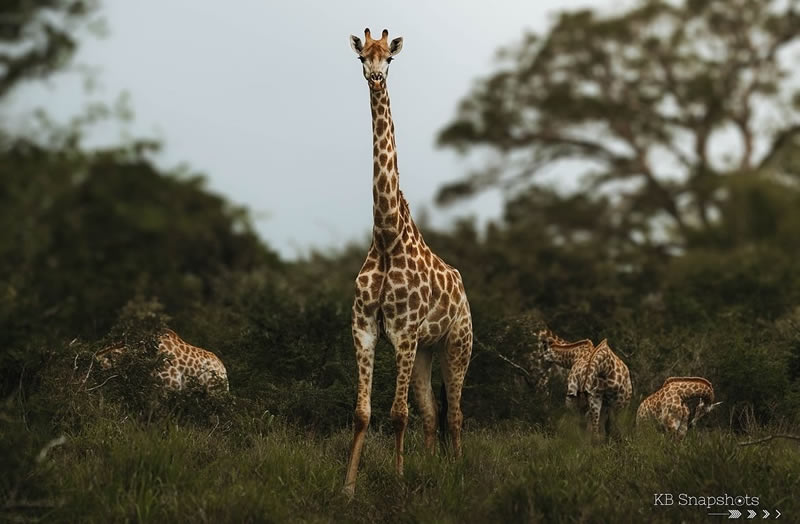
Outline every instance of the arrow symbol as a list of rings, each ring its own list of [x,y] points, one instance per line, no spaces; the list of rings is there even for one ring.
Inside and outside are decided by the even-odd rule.
[[[769,511],[765,509],[764,508],[762,518],[768,518],[770,515]]]
[[[778,519],[779,518],[781,514],[779,510],[776,509],[775,512],[775,519]]]
[[[730,509],[729,512],[729,519],[737,519],[743,514],[738,510],[734,509]]]
[[[751,519],[757,515],[756,511],[755,511],[751,509],[749,510],[748,511],[748,519]]]

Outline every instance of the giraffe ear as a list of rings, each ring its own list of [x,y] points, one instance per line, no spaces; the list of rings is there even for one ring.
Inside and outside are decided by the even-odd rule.
[[[350,35],[349,39],[351,47],[356,53],[356,54],[360,55],[363,49],[363,46],[361,40],[357,36],[351,35]]]
[[[391,57],[394,56],[400,52],[402,48],[403,42],[403,37],[399,37],[392,40],[389,47]]]

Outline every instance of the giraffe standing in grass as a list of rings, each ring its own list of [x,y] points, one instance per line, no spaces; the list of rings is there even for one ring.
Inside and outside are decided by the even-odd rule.
[[[721,402],[714,402],[714,392],[712,384],[706,379],[701,377],[670,377],[663,384],[661,388],[646,398],[640,405],[637,411],[636,418],[637,425],[647,421],[655,421],[662,429],[671,433],[680,440],[684,438],[690,426],[694,426],[698,420],[716,408]],[[691,404],[695,404],[694,409],[694,417],[690,420]]]
[[[436,404],[431,386],[432,344],[441,343],[440,361],[446,397],[442,403],[449,408],[446,419],[454,454],[460,456],[462,416],[460,405],[462,389],[470,358],[473,338],[470,310],[460,273],[431,251],[411,217],[408,206],[399,188],[394,129],[386,85],[389,65],[402,48],[403,38],[388,39],[388,31],[384,30],[380,39],[374,40],[366,28],[364,42],[351,34],[350,43],[362,65],[363,75],[369,85],[373,147],[373,222],[372,243],[355,283],[356,291],[352,314],[352,331],[358,369],[357,397],[354,418],[354,435],[350,451],[343,491],[351,498],[354,493],[359,462],[371,414],[371,393],[375,347],[380,334],[384,334],[395,349],[397,374],[395,394],[390,413],[395,433],[395,468],[400,476],[403,472],[403,442],[408,420],[408,389],[413,384],[423,424],[425,448],[432,451],[435,445],[437,421]]]
[[[214,353],[187,343],[183,340],[173,330],[165,329],[158,339],[158,351],[166,356],[162,369],[156,370],[156,375],[168,389],[182,390],[190,376],[196,379],[200,385],[210,389],[221,387],[228,391],[229,387],[226,368],[222,362]],[[114,345],[98,351],[95,357],[103,368],[110,369],[126,349],[124,345]]]
[[[584,398],[587,402],[593,436],[599,437],[601,415],[605,407],[606,420],[605,424],[606,436],[610,436],[611,431],[615,429],[615,420],[616,412],[629,404],[632,394],[632,385],[628,368],[625,364],[612,350],[605,339],[589,351],[584,351],[576,360],[570,371],[567,381],[567,404],[572,405],[577,399]]]

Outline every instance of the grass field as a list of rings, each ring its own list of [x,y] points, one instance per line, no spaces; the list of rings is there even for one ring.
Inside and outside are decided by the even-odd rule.
[[[629,431],[620,441],[592,445],[570,416],[555,422],[550,431],[511,426],[482,429],[466,425],[464,458],[455,461],[443,454],[429,455],[423,453],[418,423],[408,432],[405,476],[399,479],[393,472],[393,437],[379,429],[369,433],[353,502],[340,493],[351,432],[342,431],[326,437],[309,435],[279,420],[253,420],[246,428],[182,426],[166,420],[148,423],[101,417],[65,436],[67,442],[56,447],[19,482],[36,485],[41,498],[5,508],[1,517],[21,521],[36,517],[48,522],[495,522],[703,522],[720,518],[706,515],[723,507],[681,506],[679,495],[758,497],[758,511],[779,509],[788,523],[800,515],[800,448],[795,440],[778,440],[745,447],[737,444],[748,438],[719,429],[701,428],[690,433],[685,441],[678,443],[657,433]],[[674,506],[654,506],[656,493],[672,493]]]

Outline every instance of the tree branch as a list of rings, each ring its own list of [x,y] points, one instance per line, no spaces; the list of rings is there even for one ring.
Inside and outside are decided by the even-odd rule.
[[[800,135],[800,124],[795,124],[787,128],[776,134],[769,149],[762,159],[759,163],[758,168],[759,170],[764,168],[774,161],[783,148],[793,138]]]
[[[738,445],[741,446],[753,445],[763,443],[775,439],[780,438],[787,439],[796,440],[800,441],[800,435],[784,434],[776,434],[774,435],[769,435],[765,437],[758,439],[750,441],[739,442]]]

